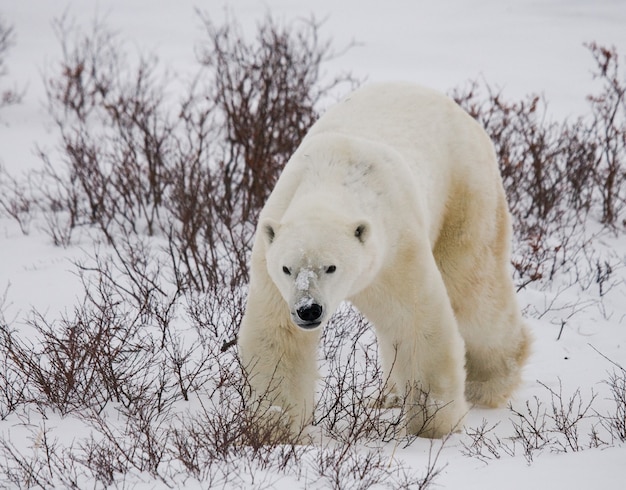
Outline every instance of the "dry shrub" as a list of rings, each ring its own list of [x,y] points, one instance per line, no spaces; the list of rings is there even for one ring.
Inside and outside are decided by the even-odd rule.
[[[330,487],[428,488],[439,473],[438,452],[432,450],[424,474],[420,478],[378,446],[364,451],[376,441],[411,444],[415,437],[402,434],[405,409],[383,410],[384,379],[369,324],[353,310],[343,309],[327,328],[322,348],[324,376],[313,430],[331,437],[331,443],[308,447],[287,443],[278,420],[252,410],[247,401],[248,388],[233,347],[245,300],[248,261],[256,219],[283,166],[317,116],[320,105],[342,85],[353,85],[350,75],[322,81],[320,66],[333,54],[328,43],[319,40],[316,20],[283,26],[267,18],[251,41],[244,39],[236,22],[217,27],[205,16],[206,39],[199,48],[201,72],[177,101],[171,98],[173,82],[152,56],[131,64],[118,38],[97,21],[86,34],[63,18],[56,25],[64,56],[46,80],[49,108],[61,137],[56,154],[41,150],[43,168],[22,182],[0,172],[0,205],[27,232],[35,213],[43,214],[44,228],[56,245],[69,246],[80,229],[98,244],[92,257],[76,265],[84,280],[83,302],[56,321],[34,311],[29,322],[32,339],[2,318],[0,327],[0,417],[5,418],[36,409],[45,415],[56,412],[81,419],[93,432],[70,447],[59,447],[46,427],[32,429],[42,451],[27,454],[6,439],[0,445],[0,473],[15,485],[80,487],[95,481],[104,486],[119,485],[144,472],[168,486],[178,486],[193,478],[211,487],[270,486],[283,475],[310,486],[321,480]],[[591,213],[612,229],[619,229],[624,203],[624,96],[614,51],[591,46],[605,84],[603,93],[592,98],[593,118],[560,125],[546,122],[543,103],[537,96],[512,104],[488,88],[485,99],[476,86],[456,97],[487,129],[494,141],[514,219],[518,249],[514,261],[520,285],[549,280],[586,249],[577,232]],[[530,458],[541,440],[523,440],[548,419],[565,426],[589,408],[579,404],[559,405],[561,392],[551,394],[558,411],[550,415],[537,405],[518,412],[519,443]],[[485,442],[491,429],[475,430],[475,453],[502,454],[498,442]],[[611,285],[611,263],[593,262],[593,273],[601,294]],[[621,439],[623,409],[605,419]],[[621,378],[615,378],[616,399],[623,400]],[[566,448],[579,444],[558,436]]]
[[[351,83],[350,76],[338,77],[324,84],[320,78],[320,65],[332,55],[329,44],[318,41],[318,23],[313,20],[295,25],[280,26],[269,18],[260,26],[254,40],[246,43],[234,22],[217,27],[204,17],[207,39],[199,48],[202,70],[179,102],[167,95],[173,81],[163,74],[155,58],[140,58],[137,68],[131,68],[117,38],[97,21],[86,35],[64,18],[55,25],[64,51],[59,71],[47,79],[49,108],[61,135],[60,157],[64,165],[52,164],[49,155],[42,152],[43,205],[46,211],[48,227],[55,242],[65,245],[71,240],[71,231],[79,225],[96,225],[112,244],[118,235],[166,235],[167,247],[179,286],[204,291],[218,284],[244,284],[247,280],[247,257],[257,216],[286,161],[317,116],[318,104],[342,83]]]
[[[315,20],[282,26],[267,18],[252,41],[245,41],[235,23],[217,27],[204,17],[207,39],[199,51],[203,70],[179,102],[168,96],[171,80],[162,73],[156,60],[142,58],[133,69],[117,38],[98,21],[87,34],[63,18],[55,25],[64,52],[60,65],[47,77],[48,103],[61,137],[57,153],[41,152],[43,168],[28,178],[35,184],[20,188],[12,179],[1,185],[13,189],[10,215],[28,225],[35,212],[43,214],[44,227],[56,245],[70,246],[78,229],[96,244],[92,255],[75,264],[83,281],[84,298],[74,309],[55,320],[33,311],[26,332],[3,321],[0,328],[1,384],[24,387],[0,394],[0,416],[32,418],[34,413],[74,417],[90,430],[68,447],[54,440],[53,430],[35,423],[18,424],[35,443],[27,450],[4,438],[0,444],[0,475],[17,486],[122,486],[146,475],[172,488],[194,479],[209,487],[272,486],[278,478],[290,478],[309,487],[321,480],[337,489],[347,480],[353,487],[427,488],[439,473],[436,452],[421,477],[377,447],[363,452],[359,442],[380,437],[387,441],[396,435],[401,413],[387,419],[380,408],[370,408],[358,389],[376,393],[378,368],[371,341],[364,347],[370,358],[362,364],[353,353],[337,378],[331,377],[320,403],[320,423],[338,439],[317,447],[292,444],[281,420],[248,406],[248,386],[233,346],[244,305],[248,258],[257,215],[287,159],[316,117],[322,100],[332,98],[339,83],[353,84],[348,75],[322,82],[319,67],[332,54],[328,43],[319,41]],[[347,351],[343,343],[353,327],[365,336],[364,319],[350,314],[327,347],[330,356]]]
[[[486,463],[493,459],[499,459],[505,456],[513,457],[521,453],[530,465],[538,455],[546,451],[559,453],[568,452],[577,452],[592,448],[602,448],[626,442],[626,369],[594,348],[613,368],[604,383],[608,388],[610,397],[602,401],[610,403],[604,410],[598,411],[595,407],[600,397],[591,389],[589,396],[583,396],[579,387],[569,395],[565,393],[560,378],[558,382],[558,389],[539,382],[549,396],[549,403],[536,396],[526,401],[523,408],[509,404],[513,434],[505,436],[500,429],[499,424],[489,426],[485,419],[479,427],[465,427],[465,437],[461,442],[463,455],[481,460]]]
[[[4,210],[5,214],[17,222],[22,233],[27,236],[30,232],[30,225],[37,206],[35,199],[33,197],[32,184],[30,176],[20,180],[12,175],[1,165],[0,166],[0,205],[0,210]]]
[[[599,193],[599,199],[602,204],[602,222],[612,226],[619,225],[626,202],[626,157],[625,153],[626,143],[626,84],[620,71],[618,54],[615,48],[606,48],[595,43],[591,43],[587,45],[593,56],[597,66],[595,77],[601,80],[604,90],[599,94],[589,96],[594,118],[593,123],[593,138],[599,147],[598,164],[597,170],[593,175],[594,183]],[[626,219],[622,219],[621,225],[626,226]]]
[[[28,178],[21,181],[8,173],[0,163],[0,211],[4,210],[6,215],[16,220],[23,234],[28,234],[30,230],[29,226],[34,208],[31,195],[30,183]],[[14,27],[10,25],[0,16],[0,81],[8,75],[8,69],[6,61],[7,54],[15,42]],[[14,88],[0,88],[0,110],[10,105],[20,103],[25,91]]]
[[[15,34],[13,26],[9,24],[0,16],[0,79],[6,77],[9,71],[7,66],[6,59],[7,54],[15,42]],[[20,103],[24,94],[24,90],[20,90],[16,88],[0,88],[0,110],[5,107],[15,104]]]
[[[559,271],[569,271],[584,254],[591,238],[584,231],[588,218],[597,218],[604,226],[614,231],[622,230],[625,225],[624,212],[626,201],[626,80],[620,78],[619,57],[614,49],[607,49],[592,43],[588,47],[597,64],[596,76],[602,83],[602,91],[597,95],[589,96],[591,115],[560,123],[549,121],[545,100],[535,94],[520,101],[510,101],[488,85],[482,90],[475,81],[467,89],[455,91],[452,97],[485,127],[494,144],[513,221],[515,239],[513,263],[519,288],[537,281],[547,285]]]

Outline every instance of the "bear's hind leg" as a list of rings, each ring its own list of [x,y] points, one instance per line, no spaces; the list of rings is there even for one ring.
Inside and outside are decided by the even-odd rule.
[[[466,397],[470,403],[491,407],[499,407],[505,405],[521,382],[521,372],[530,350],[530,335],[525,325],[521,321],[506,329],[510,335],[499,335],[491,342],[483,340],[474,341],[470,338],[465,338],[466,352],[466,386],[465,391]]]
[[[522,318],[510,269],[510,222],[503,190],[499,188],[493,221],[483,217],[492,211],[488,209],[493,203],[486,199],[482,201],[475,196],[466,202],[474,204],[456,212],[463,220],[451,220],[434,250],[466,349],[466,397],[471,403],[493,407],[503,406],[521,382],[521,371],[529,354],[531,341],[529,332]]]
[[[460,332],[465,342],[466,398],[470,403],[491,407],[501,406],[507,402],[515,390],[520,385],[522,370],[530,351],[531,338],[518,306],[512,281],[503,266],[501,274],[490,278],[482,277],[466,283],[464,288],[458,287],[463,285],[463,281],[447,281],[448,289],[453,305]]]
[[[484,277],[467,285],[464,290],[455,289],[452,285],[448,288],[453,304],[460,331],[465,343],[466,373],[466,398],[470,403],[492,407],[502,406],[507,402],[515,390],[520,385],[522,370],[530,351],[531,337],[522,317],[515,295],[515,290],[507,268],[501,267],[500,273],[490,278]],[[457,286],[463,282],[456,282]]]

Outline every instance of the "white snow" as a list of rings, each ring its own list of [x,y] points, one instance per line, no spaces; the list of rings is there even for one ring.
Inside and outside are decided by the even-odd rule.
[[[16,174],[40,164],[35,146],[53,148],[56,142],[43,106],[45,96],[42,80],[47,67],[58,61],[61,52],[50,23],[65,13],[84,25],[100,14],[136,52],[152,52],[182,80],[191,79],[196,69],[194,46],[204,34],[195,7],[210,14],[218,22],[228,14],[240,20],[247,33],[269,12],[284,22],[314,15],[325,20],[320,34],[331,38],[337,51],[354,42],[354,46],[326,65],[326,77],[344,70],[371,81],[396,79],[411,80],[447,91],[478,78],[504,90],[505,97],[516,98],[532,92],[544,95],[555,120],[586,113],[586,96],[596,88],[590,72],[594,64],[583,43],[594,41],[617,47],[622,59],[626,56],[626,3],[619,0],[452,0],[446,2],[389,0],[383,2],[370,0],[330,1],[245,0],[203,3],[198,1],[130,0],[55,2],[49,0],[7,1],[0,6],[1,17],[16,28],[16,42],[7,59],[9,75],[0,80],[0,88],[7,82],[27,89],[23,103],[0,111],[0,163]],[[605,381],[613,367],[603,355],[626,367],[626,235],[617,239],[609,237],[597,242],[597,249],[612,255],[618,284],[599,301],[597,293],[582,290],[575,280],[557,283],[549,291],[525,290],[519,294],[535,338],[534,350],[525,373],[525,383],[512,402],[521,411],[528,399],[550,403],[549,389],[562,391],[567,399],[578,389],[584,401],[597,394],[593,409],[602,413],[611,406]],[[463,455],[461,435],[454,435],[446,444],[438,462],[446,467],[436,481],[440,488],[462,489],[589,488],[618,489],[626,486],[626,446],[616,443],[610,447],[563,453],[547,449],[537,454],[530,465],[520,452],[483,462]],[[53,248],[45,234],[35,228],[25,237],[9,218],[0,218],[0,307],[4,296],[6,317],[23,329],[31,307],[52,316],[72,307],[81,287],[71,260],[84,253],[79,245],[67,249]],[[467,427],[478,427],[484,418],[503,438],[511,435],[511,413],[507,410],[473,409],[468,416]],[[420,441],[393,453],[419,472],[428,460],[428,442]],[[82,424],[63,424],[68,440],[90,434]],[[0,437],[10,437],[14,420],[0,421]],[[298,289],[307,290],[310,274],[297,276]],[[159,486],[146,475],[136,475],[147,489]],[[277,488],[292,488],[293,482],[286,479],[277,482]]]

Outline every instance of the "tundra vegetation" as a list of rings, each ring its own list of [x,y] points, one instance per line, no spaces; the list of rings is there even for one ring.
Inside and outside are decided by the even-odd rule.
[[[34,310],[17,319],[3,314],[11,300],[11,287],[0,293],[0,419],[12,427],[0,433],[0,480],[25,488],[129,486],[152,479],[166,486],[241,487],[268,488],[283,480],[314,488],[431,488],[444,464],[440,457],[449,439],[428,443],[402,433],[402,409],[386,410],[375,402],[383,383],[375,339],[365,319],[345,304],[325,331],[319,354],[322,366],[313,431],[319,438],[313,446],[278,442],[279,420],[246,410],[246,386],[234,343],[246,296],[247,266],[257,216],[287,159],[322,109],[360,83],[349,73],[327,74],[324,63],[338,54],[319,34],[320,23],[313,19],[284,24],[267,17],[249,39],[234,20],[219,26],[200,13],[206,36],[198,49],[198,74],[187,82],[172,76],[155,56],[132,57],[117,34],[100,21],[85,30],[63,17],[55,25],[63,56],[44,73],[48,110],[59,142],[55,149],[39,148],[40,168],[18,176],[0,166],[0,219],[16,222],[22,232],[67,249],[82,284],[81,298],[59,317]],[[536,94],[513,102],[487,83],[470,82],[450,94],[487,129],[494,143],[514,223],[512,272],[519,290],[549,291],[546,307],[528,306],[526,316],[537,319],[561,308],[561,334],[571,318],[591,303],[610,316],[604,300],[624,279],[624,261],[596,244],[602,237],[623,235],[626,225],[626,83],[616,50],[591,43],[586,47],[595,62],[599,92],[589,96],[589,114],[559,123],[549,119],[546,101]],[[530,463],[546,451],[568,452],[626,443],[626,368],[607,358],[610,411],[596,409],[597,395],[582,388],[572,393],[546,385],[546,396],[510,406],[510,426],[487,422],[452,436],[466,455],[484,461],[520,455]],[[4,60],[14,41],[11,27],[4,20],[0,25],[0,108],[19,102],[21,89],[11,87]],[[426,444],[423,469],[408,465],[399,454],[413,444]],[[570,290],[585,291],[585,303],[564,304],[558,297]],[[69,421],[78,432],[70,441],[56,429]]]

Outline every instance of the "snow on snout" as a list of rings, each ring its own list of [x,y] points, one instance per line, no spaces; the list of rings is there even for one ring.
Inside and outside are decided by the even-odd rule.
[[[314,299],[309,295],[305,295],[298,300],[294,306],[294,307],[296,311],[303,308],[307,308],[314,304]]]
[[[312,270],[307,268],[302,268],[296,277],[295,282],[296,290],[302,294],[295,304],[296,310],[311,306],[315,302],[314,299],[309,292],[311,285],[311,281],[316,279],[317,277],[316,273]]]
[[[310,287],[310,281],[316,279],[316,275],[314,271],[310,269],[305,268],[301,269],[296,278],[295,283],[296,289],[299,291],[308,291]]]

